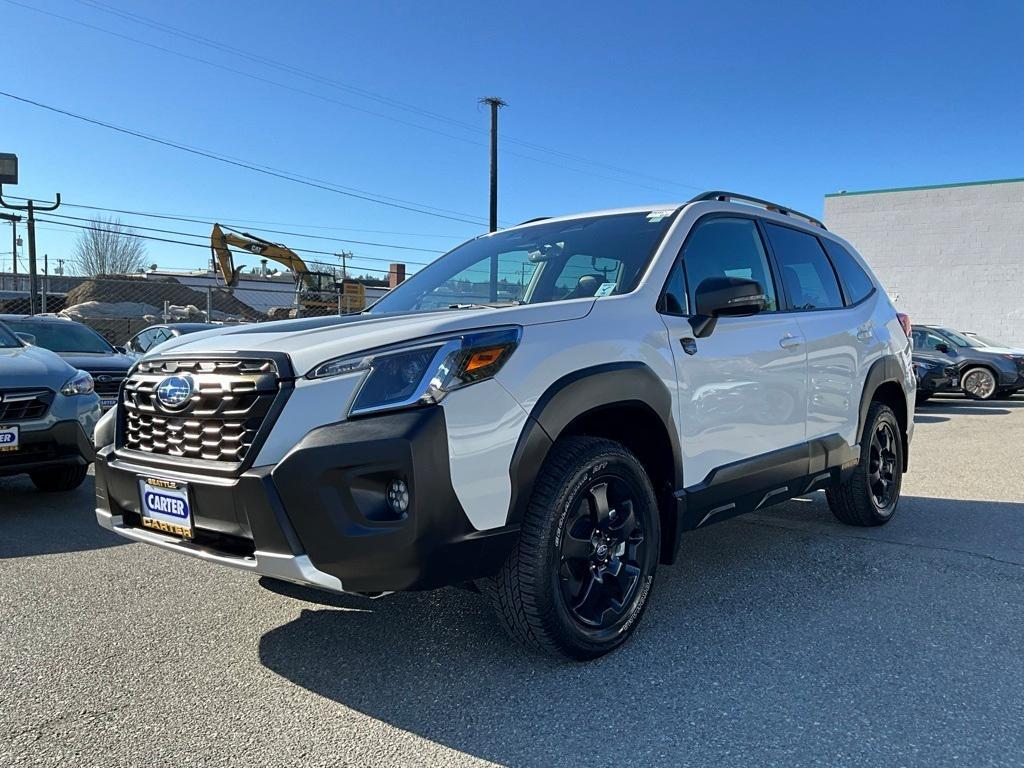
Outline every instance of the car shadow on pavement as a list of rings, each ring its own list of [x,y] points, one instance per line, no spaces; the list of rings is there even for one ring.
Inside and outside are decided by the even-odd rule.
[[[1010,408],[1016,408],[1018,404],[1010,404],[1002,402],[969,402],[952,404],[942,403],[931,404],[930,402],[919,406],[915,409],[915,414],[944,415],[1006,415],[1011,413]]]
[[[529,653],[504,636],[481,596],[462,590],[398,594],[376,601],[345,597],[330,598],[332,605],[363,610],[304,609],[296,619],[264,634],[259,643],[260,660],[269,670],[323,697],[431,741],[480,758],[511,765],[592,765],[622,762],[639,765],[760,764],[775,756],[783,763],[829,764],[861,754],[869,765],[897,760],[902,745],[920,745],[903,755],[917,764],[941,764],[957,741],[984,746],[990,729],[993,754],[1010,748],[998,735],[997,710],[1020,693],[962,629],[969,622],[1014,625],[996,633],[1020,647],[1017,608],[1024,591],[1019,574],[1002,596],[990,595],[977,583],[975,554],[947,551],[957,526],[971,513],[1003,518],[1006,532],[1024,516],[1024,505],[905,497],[900,516],[884,529],[850,529],[833,520],[820,493],[749,518],[729,521],[686,536],[678,565],[660,568],[650,607],[630,644],[587,665],[559,661]],[[983,725],[987,716],[951,717],[947,673],[957,669],[956,712],[979,706],[992,711],[993,728]],[[949,593],[949,572],[975,597],[972,603]],[[980,558],[985,567],[1018,568]],[[926,530],[925,541],[913,541],[919,527]]]
[[[100,549],[129,543],[98,525],[93,511],[95,494],[93,476],[89,475],[80,487],[72,491],[50,493],[38,492],[27,477],[0,478],[0,559]]]

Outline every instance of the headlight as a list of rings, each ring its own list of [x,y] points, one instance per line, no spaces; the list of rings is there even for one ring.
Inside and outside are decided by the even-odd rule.
[[[68,396],[88,394],[94,392],[94,382],[92,376],[86,371],[78,370],[73,377],[66,382],[60,390],[61,394]]]
[[[494,376],[507,360],[519,342],[521,332],[518,327],[474,333],[362,355],[329,360],[317,366],[308,376],[312,378],[323,378],[362,371],[366,372],[350,409],[350,414],[357,415],[375,411],[401,408],[419,404],[438,403],[451,391]]]

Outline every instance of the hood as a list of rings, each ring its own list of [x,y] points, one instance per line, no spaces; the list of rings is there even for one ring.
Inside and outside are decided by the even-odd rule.
[[[155,351],[161,357],[173,352],[192,353],[223,353],[229,355],[240,353],[283,352],[291,358],[296,375],[301,376],[318,364],[330,359],[389,345],[436,335],[507,325],[525,326],[578,319],[586,316],[593,307],[593,298],[542,304],[493,308],[477,308],[374,315],[366,314],[276,321],[217,329],[185,335],[162,343]]]
[[[944,366],[951,365],[955,365],[955,359],[940,353],[917,351],[912,352],[912,360],[919,362],[925,362],[935,364],[940,364]]]
[[[43,387],[58,390],[74,375],[74,368],[54,353],[39,347],[27,346],[13,349],[0,349],[0,386],[4,389],[21,389]]]
[[[76,368],[90,372],[97,371],[109,371],[126,372],[134,362],[135,358],[118,353],[96,353],[74,352],[63,352],[58,354],[67,362]]]
[[[990,353],[1002,355],[1009,355],[1024,356],[1024,350],[1020,349],[1005,347],[989,347],[977,347],[971,348],[972,351]]]

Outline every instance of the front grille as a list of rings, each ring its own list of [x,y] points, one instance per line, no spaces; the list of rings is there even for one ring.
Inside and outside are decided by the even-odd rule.
[[[120,386],[122,382],[126,377],[126,372],[122,371],[91,371],[94,381],[95,392],[102,397],[109,397],[116,396],[119,392]]]
[[[142,361],[124,386],[124,415],[121,443],[124,448],[158,455],[236,464],[244,460],[267,416],[279,391],[279,379],[275,363],[270,360],[163,360]],[[178,410],[167,408],[159,402],[155,390],[166,376],[190,374],[194,384],[193,395],[184,407]]]
[[[37,419],[45,415],[53,401],[55,394],[52,390],[42,389],[34,390],[0,390],[0,424]]]

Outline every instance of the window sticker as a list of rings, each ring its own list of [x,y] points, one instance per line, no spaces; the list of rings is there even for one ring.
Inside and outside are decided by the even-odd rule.
[[[647,220],[651,223],[656,223],[661,221],[668,216],[669,216],[675,211],[671,210],[655,210],[647,214]]]
[[[594,294],[594,297],[602,297],[610,295],[617,285],[615,282],[605,282],[600,285]]]

